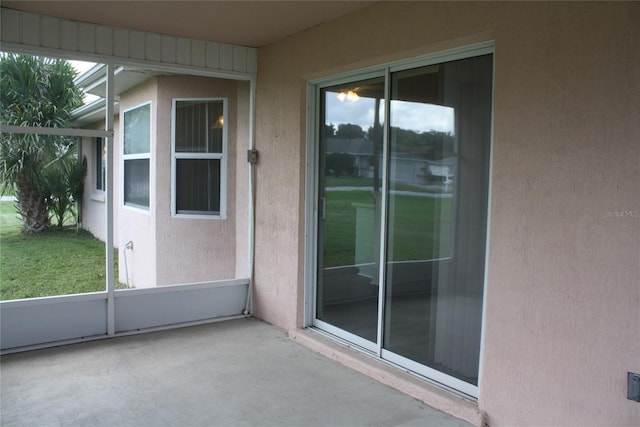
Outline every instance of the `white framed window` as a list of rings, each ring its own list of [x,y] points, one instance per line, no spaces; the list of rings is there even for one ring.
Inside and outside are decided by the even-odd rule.
[[[130,109],[123,112],[123,205],[148,210],[149,208],[149,194],[151,130],[151,103],[149,102]]]
[[[211,218],[226,218],[226,175],[227,133],[225,123],[227,115],[227,98],[207,99],[173,99],[172,112],[172,216],[203,216]]]

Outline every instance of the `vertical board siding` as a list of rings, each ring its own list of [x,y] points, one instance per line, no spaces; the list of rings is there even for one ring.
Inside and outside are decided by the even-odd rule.
[[[39,19],[35,16],[30,14],[26,14],[22,16],[20,33],[21,37],[21,42],[25,44],[32,45],[40,45],[40,32]],[[28,28],[30,30],[25,31],[24,28]]]
[[[43,46],[51,48],[59,48],[60,27],[60,20],[53,18],[47,17],[43,17],[41,21],[42,42]]]
[[[191,61],[191,45],[189,40],[180,38],[177,39],[176,60],[177,63],[183,65],[190,65]]]
[[[6,49],[27,47],[60,50],[70,54],[81,53],[116,59],[143,60],[159,64],[188,66],[208,71],[216,71],[253,77],[257,71],[257,49],[199,40],[193,40],[164,35],[71,21],[3,8],[1,8],[1,40]]]
[[[137,31],[130,31],[129,34],[130,35],[129,40],[129,55],[131,58],[145,60],[145,34],[141,32]]]
[[[247,59],[246,50],[241,49],[234,47],[233,52],[233,71],[239,71],[243,69],[246,69],[247,65]]]
[[[257,50],[251,50],[247,51],[247,69],[252,70],[257,70],[258,66],[258,61]]]
[[[232,70],[233,64],[233,47],[228,45],[221,45],[220,48],[220,63],[219,65],[221,69],[229,71]]]
[[[96,29],[96,38],[95,36],[96,44],[96,52],[102,55],[111,56],[113,55],[113,32],[111,28],[102,26],[98,26]]]
[[[20,25],[19,23],[20,17],[13,13],[7,13],[2,9],[1,18],[1,23],[2,39],[7,42],[20,43]]]
[[[209,68],[218,69],[220,65],[219,59],[220,51],[220,45],[213,43],[207,43],[206,48],[206,62],[205,66]]]
[[[113,55],[117,57],[129,57],[129,31],[121,29],[114,29],[113,34]]]
[[[198,40],[193,40],[191,43],[191,65],[197,67],[201,68],[205,66],[205,42]]]
[[[167,36],[163,36],[162,41],[162,62],[175,63],[176,61],[176,42],[175,38]]]
[[[95,26],[91,24],[79,23],[78,26],[78,49],[80,52],[91,53],[95,53]],[[28,31],[27,29],[23,28],[23,31]]]
[[[73,51],[78,51],[77,37],[77,24],[73,22],[69,21],[62,21],[61,28],[60,45],[59,47],[64,50]]]
[[[162,40],[160,34],[150,33],[146,33],[146,59],[155,62],[161,62]]]

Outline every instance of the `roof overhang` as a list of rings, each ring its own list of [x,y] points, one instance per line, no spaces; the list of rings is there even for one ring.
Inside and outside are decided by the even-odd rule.
[[[96,55],[98,61],[103,50],[111,52],[110,59],[127,65],[115,69],[114,90],[116,109],[120,94],[158,75],[170,75],[176,64],[190,64],[194,74],[215,72],[218,77],[252,78],[257,70],[257,54],[252,47],[263,46],[322,23],[357,11],[371,5],[375,1],[321,1],[309,0],[287,1],[140,1],[9,1],[2,2],[3,38],[3,44],[19,50],[25,47],[45,54],[56,46],[74,58],[75,52],[85,52],[80,57],[89,58]],[[103,98],[106,92],[105,65],[98,65],[76,79],[76,84],[87,93]],[[82,106],[73,113],[76,126],[86,126],[104,118],[104,99],[99,99]],[[156,56],[155,61],[139,60],[131,52],[142,47],[150,56]],[[95,38],[95,45],[88,49],[84,37]],[[69,38],[70,33],[78,37],[77,42]],[[159,46],[162,50],[160,56],[156,53]]]
[[[153,77],[173,75],[175,74],[148,68],[120,66],[114,70],[114,94],[116,98],[122,93],[137,86]],[[83,89],[85,93],[101,97],[105,97],[106,91],[106,65],[102,64],[98,64],[77,77],[74,82],[76,86]]]
[[[261,47],[320,24],[357,11],[372,5],[376,1],[324,1],[308,0],[286,1],[190,1],[183,0],[163,1],[117,1],[105,0],[83,1],[47,1],[3,0],[2,7],[75,21],[133,30],[170,35],[178,37],[251,47]]]
[[[74,83],[86,93],[96,96],[98,98],[83,105],[72,112],[72,117],[74,126],[83,127],[104,119],[104,115],[106,110],[105,104],[106,90],[106,70],[107,66],[104,64],[97,64],[80,75],[75,79]],[[137,67],[119,66],[114,71],[114,113],[118,113],[119,109],[119,101],[120,95],[128,90],[133,88],[156,76],[161,76],[174,75],[172,73]]]

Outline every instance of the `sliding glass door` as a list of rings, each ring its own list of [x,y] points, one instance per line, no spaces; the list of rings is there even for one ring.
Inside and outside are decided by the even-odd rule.
[[[376,341],[378,326],[379,287],[378,280],[382,179],[382,151],[383,145],[382,122],[385,100],[385,82],[383,77],[330,87],[322,90],[321,110],[319,180],[320,210],[318,221],[319,256],[318,261],[318,296],[316,301],[317,319],[339,328],[355,336],[354,340]]]
[[[386,259],[385,325],[383,349],[442,372],[477,386],[483,299],[484,268],[487,212],[491,109],[491,56],[482,56],[393,74],[391,80],[389,192]],[[402,191],[409,182],[413,185],[420,183],[419,188]],[[419,137],[416,144],[410,139]]]
[[[492,86],[492,54],[483,55],[401,69],[388,68],[377,78],[319,87],[319,126],[316,299],[315,324],[384,358],[471,395],[477,390],[482,318],[491,130]]]

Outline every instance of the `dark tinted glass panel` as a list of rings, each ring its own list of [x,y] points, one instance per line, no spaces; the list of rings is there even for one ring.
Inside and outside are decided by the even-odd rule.
[[[329,323],[371,342],[377,342],[378,303],[379,229],[381,206],[382,127],[384,102],[384,79],[380,78],[325,89],[321,91],[322,103],[320,155],[320,180],[319,189],[321,212],[318,224],[319,241],[317,318]]]
[[[138,207],[149,208],[149,159],[133,159],[124,161],[124,201],[126,205],[130,205]]]
[[[106,170],[106,152],[105,150],[106,146],[103,138],[97,138],[95,147],[96,153],[95,159],[96,175],[96,189],[104,191],[105,190]]]
[[[176,101],[175,136],[175,151],[181,153],[191,152],[194,153],[222,153],[223,147],[223,128],[224,124],[223,109],[223,101]]]
[[[220,180],[221,172],[219,159],[176,159],[176,207],[177,213],[188,214],[207,214],[216,215],[220,213],[220,203],[221,185]]]

